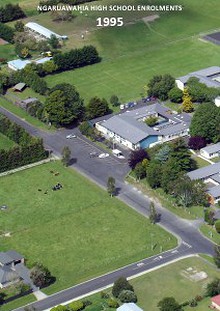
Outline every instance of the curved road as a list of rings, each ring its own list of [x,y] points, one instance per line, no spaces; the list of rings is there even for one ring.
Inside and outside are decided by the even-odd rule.
[[[139,191],[130,185],[124,182],[124,178],[129,169],[125,161],[116,158],[111,156],[105,159],[93,158],[89,158],[89,153],[94,151],[103,152],[102,150],[80,135],[78,129],[68,130],[58,130],[52,133],[39,130],[16,116],[0,106],[0,112],[6,115],[12,120],[26,129],[31,135],[43,137],[45,146],[53,151],[53,153],[59,156],[63,147],[67,145],[71,150],[74,157],[72,166],[105,189],[108,176],[114,176],[118,190],[118,195],[119,199],[126,203],[138,212],[146,216],[149,214],[149,206],[150,200]],[[162,215],[161,220],[159,225],[178,237],[179,241],[179,245],[176,249],[165,252],[158,255],[127,266],[94,279],[62,291],[37,302],[33,303],[37,310],[44,310],[92,291],[110,285],[120,276],[130,277],[161,265],[183,257],[199,253],[214,254],[214,244],[199,233],[198,228],[200,220],[191,221],[180,218],[158,204],[156,204],[156,209]],[[66,135],[73,132],[77,134],[77,138],[68,140],[66,139]],[[19,311],[24,310],[23,308],[18,308]]]

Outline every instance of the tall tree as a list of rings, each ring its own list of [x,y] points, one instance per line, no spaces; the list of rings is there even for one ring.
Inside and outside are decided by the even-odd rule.
[[[193,111],[194,110],[192,101],[187,88],[184,88],[183,92],[183,96],[182,100],[183,98],[182,109],[183,111],[189,113]]]
[[[220,107],[218,107],[213,103],[203,103],[198,106],[198,107],[195,112],[192,119],[190,127],[190,135],[193,136],[200,136],[204,138],[208,142],[212,142],[217,143],[220,139],[220,131],[219,127],[220,121]]]
[[[131,151],[130,155],[129,156],[128,163],[131,168],[134,169],[138,163],[142,162],[145,159],[149,159],[148,153],[143,149],[138,149],[140,150],[135,150]]]
[[[88,104],[87,109],[87,116],[89,119],[93,119],[94,118],[103,116],[109,113],[109,107],[107,102],[104,98],[102,99],[101,99],[97,97],[92,97],[94,98],[91,98]]]
[[[115,179],[113,177],[109,177],[107,183],[107,190],[110,196],[113,197],[115,194],[116,189],[115,184]]]
[[[155,224],[157,222],[158,218],[158,213],[156,211],[154,203],[151,201],[150,204],[150,212],[149,219],[152,224]]]
[[[220,280],[219,278],[215,278],[212,282],[208,283],[206,287],[206,296],[212,297],[216,295],[220,294]]]
[[[71,151],[69,147],[68,146],[64,146],[63,150],[62,151],[62,160],[61,160],[63,164],[63,165],[67,167],[69,165],[71,157]]]
[[[215,245],[214,249],[215,251],[214,260],[217,267],[220,268],[220,245]],[[220,294],[220,289],[219,292]],[[220,284],[219,285],[220,287]]]
[[[113,287],[112,288],[112,292],[113,296],[117,298],[123,290],[127,290],[134,291],[133,286],[128,282],[126,278],[122,277],[119,277],[114,283]]]
[[[189,148],[193,149],[194,150],[198,150],[206,146],[206,141],[203,137],[199,136],[193,136],[189,138],[189,140],[188,144]]]
[[[47,267],[44,266],[40,263],[36,263],[32,269],[31,269],[30,273],[30,277],[34,284],[36,286],[41,288],[47,286],[51,283],[52,277],[50,272]]]

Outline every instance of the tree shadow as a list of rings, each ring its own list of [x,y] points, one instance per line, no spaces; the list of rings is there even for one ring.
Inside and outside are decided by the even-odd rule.
[[[76,164],[77,162],[77,158],[71,158],[68,165],[70,166]]]

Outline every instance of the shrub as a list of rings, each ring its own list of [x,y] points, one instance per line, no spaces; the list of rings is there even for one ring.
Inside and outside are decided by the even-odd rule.
[[[101,291],[100,295],[102,299],[108,299],[109,298],[109,294],[103,291]]]
[[[76,301],[75,301],[69,304],[69,310],[72,311],[78,311],[83,309],[84,307],[84,305],[82,301],[80,300]]]
[[[219,233],[220,235],[220,220],[217,220],[215,223],[215,228],[218,234]]]
[[[200,295],[196,295],[195,298],[196,301],[198,302],[203,300],[203,297]]]
[[[113,308],[117,308],[119,305],[116,299],[112,298],[111,298],[107,301],[108,307]]]
[[[118,297],[122,303],[127,303],[132,302],[136,303],[137,302],[137,298],[136,294],[132,291],[128,290],[123,290],[119,295],[119,297]]]
[[[119,278],[115,281],[115,282],[113,286],[112,291],[113,296],[117,298],[121,292],[123,290],[127,290],[134,291],[133,286],[128,282],[126,278],[122,277],[121,277]]]
[[[189,302],[189,306],[192,307],[196,307],[198,304],[196,300],[194,299],[193,299]]]
[[[89,300],[84,300],[82,301],[83,303],[83,308],[85,308],[93,303]]]

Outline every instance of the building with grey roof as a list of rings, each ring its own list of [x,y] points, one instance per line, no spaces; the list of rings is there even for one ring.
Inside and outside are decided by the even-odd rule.
[[[16,282],[17,282],[22,279],[19,275],[15,270],[16,265],[23,264],[24,264],[24,257],[20,254],[14,250],[10,250],[6,252],[0,252],[0,288],[6,287]]]
[[[202,180],[208,185],[207,192],[209,194],[210,198],[210,202],[214,204],[220,201],[220,162],[217,162],[217,163],[209,165],[210,166],[203,167],[187,173],[187,176],[192,180]]]
[[[50,39],[52,35],[56,37],[56,38],[61,40],[62,39],[67,39],[67,36],[62,36],[48,29],[43,26],[42,26],[37,23],[31,22],[27,22],[29,23],[25,24],[25,30],[32,34],[38,39]]]
[[[166,142],[179,137],[188,135],[189,131],[189,127],[191,120],[191,116],[185,113],[179,114],[174,113],[168,108],[157,103],[151,105],[131,110],[111,117],[106,120],[98,121],[95,125],[98,131],[100,131],[106,138],[124,146],[132,150],[150,147],[160,143]],[[145,121],[151,116],[157,117],[158,121],[156,125],[152,127],[148,126]]]
[[[200,149],[200,154],[204,157],[208,159],[214,158],[220,156],[220,141],[219,143],[213,144]]]
[[[183,90],[184,88],[187,84],[188,79],[192,77],[198,78],[198,80],[202,83],[206,84],[209,87],[213,87],[217,88],[220,87],[220,67],[218,66],[213,66],[200,70],[196,71],[180,77],[175,80],[176,84],[179,89]]]

